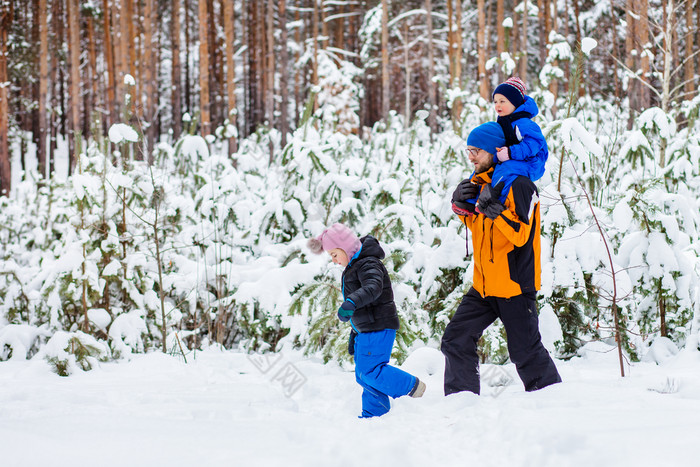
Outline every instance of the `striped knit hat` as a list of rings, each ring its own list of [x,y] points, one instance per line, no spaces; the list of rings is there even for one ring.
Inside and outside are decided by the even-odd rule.
[[[498,94],[505,96],[514,106],[516,108],[523,104],[526,91],[525,85],[519,77],[511,77],[503,83],[496,87],[492,97]]]

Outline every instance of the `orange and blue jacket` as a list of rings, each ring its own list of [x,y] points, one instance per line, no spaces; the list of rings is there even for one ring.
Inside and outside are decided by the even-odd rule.
[[[540,252],[540,204],[537,189],[533,182],[525,176],[520,176],[512,183],[504,203],[506,208],[494,221],[479,213],[459,217],[472,233],[474,268],[473,287],[483,297],[491,296],[495,297],[508,298],[525,293],[535,293],[540,287],[541,275]],[[491,181],[492,168],[486,172],[474,175],[471,181],[483,186]]]

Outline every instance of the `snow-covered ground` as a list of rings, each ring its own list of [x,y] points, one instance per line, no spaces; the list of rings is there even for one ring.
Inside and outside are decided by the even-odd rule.
[[[535,393],[525,393],[512,365],[482,367],[482,377],[491,383],[514,378],[506,387],[483,385],[481,397],[467,393],[444,397],[442,393],[443,358],[437,350],[426,347],[416,349],[402,367],[427,381],[428,388],[423,399],[398,398],[387,416],[375,419],[360,419],[360,387],[355,383],[352,368],[319,362],[292,351],[264,356],[212,349],[190,355],[187,364],[181,358],[155,353],[137,356],[127,363],[107,363],[89,372],[60,377],[50,372],[47,364],[41,360],[0,362],[0,465],[7,466],[282,466],[590,466],[699,466],[700,451],[695,444],[700,435],[700,352],[684,351],[661,364],[639,363],[627,368],[629,376],[621,379],[615,352],[600,344],[585,347],[581,357],[556,363],[565,382]]]

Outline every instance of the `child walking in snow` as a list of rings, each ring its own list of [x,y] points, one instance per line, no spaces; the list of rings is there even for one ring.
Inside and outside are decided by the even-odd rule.
[[[324,231],[319,237],[310,239],[308,243],[309,249],[318,255],[324,251],[330,254],[332,262],[344,267],[341,284],[344,301],[337,313],[340,320],[351,324],[352,328],[349,346],[350,353],[354,354],[356,380],[363,388],[361,418],[380,416],[388,412],[390,408],[389,397],[396,398],[407,395],[415,398],[423,396],[426,386],[418,378],[388,364],[399,323],[389,274],[381,261],[385,254],[378,241],[369,235],[360,239],[346,226],[337,222]]]

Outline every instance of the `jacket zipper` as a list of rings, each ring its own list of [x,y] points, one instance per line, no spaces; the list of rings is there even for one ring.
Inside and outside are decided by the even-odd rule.
[[[343,297],[343,299],[346,299],[345,292],[345,275],[346,277],[345,271],[344,271],[341,278],[342,283],[341,290]],[[361,333],[355,325],[351,316],[349,321],[351,325],[351,327],[356,331],[354,332]]]
[[[490,226],[489,234],[490,248],[490,261],[493,265],[494,261],[494,257],[493,238],[493,221]]]
[[[485,234],[485,216],[482,215],[482,238],[480,252],[480,262],[482,265],[481,276],[482,274],[482,282],[483,292],[482,296],[486,296],[485,276],[484,272],[483,261],[483,244],[485,240],[486,235]]]

